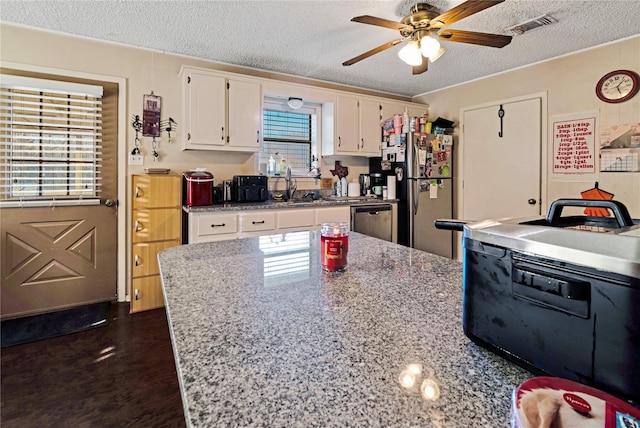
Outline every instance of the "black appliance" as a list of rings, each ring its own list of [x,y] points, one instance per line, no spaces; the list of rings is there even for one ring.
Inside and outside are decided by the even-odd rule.
[[[578,381],[640,403],[640,220],[631,219],[625,206],[617,201],[562,199],[552,202],[546,217],[526,219],[504,219],[467,223],[463,221],[437,221],[437,227],[463,231],[464,262],[463,271],[463,330],[470,339],[533,371]],[[599,207],[613,213],[614,217],[561,216],[564,207]]]
[[[263,202],[267,200],[268,196],[268,180],[267,176],[238,175],[240,176],[234,176],[232,182],[232,186],[233,200],[237,202]]]

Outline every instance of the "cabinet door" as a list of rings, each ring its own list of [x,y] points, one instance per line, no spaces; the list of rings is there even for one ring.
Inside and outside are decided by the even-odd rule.
[[[184,120],[186,133],[183,139],[183,148],[209,150],[226,144],[226,131],[225,127],[226,117],[226,105],[225,101],[226,89],[225,78],[194,72],[187,73],[184,83]]]
[[[308,230],[312,229],[315,223],[315,209],[286,209],[277,212],[278,219],[278,229],[287,229],[296,228],[299,230]]]
[[[397,114],[403,114],[405,108],[405,104],[400,102],[396,102],[385,100],[383,100],[381,104],[382,104],[382,121],[391,118]]]
[[[413,104],[408,104],[407,107],[409,117],[420,117],[423,115],[428,113],[428,105],[424,105],[412,103]]]
[[[234,234],[238,232],[238,227],[237,214],[233,213],[215,214],[209,214],[189,215],[189,222],[195,222],[196,226],[194,239],[198,239],[212,235],[223,235]],[[203,242],[199,240],[196,242]],[[192,243],[190,239],[189,243]]]
[[[177,175],[132,175],[132,195],[133,209],[140,209],[166,207],[179,207],[181,204],[181,177]]]
[[[142,243],[134,244],[132,250],[132,275],[134,278],[144,276],[159,274],[157,255],[162,250],[175,246],[180,245],[182,241],[176,240],[170,241],[163,241],[147,243]]]
[[[360,122],[360,153],[371,156],[381,156],[381,145],[382,135],[380,119],[381,109],[380,104],[377,100],[361,99],[359,103]]]
[[[336,118],[335,124],[336,128],[336,139],[334,142],[335,153],[356,154],[359,150],[359,115],[358,98],[344,95],[337,95]]]
[[[267,212],[261,210],[257,210],[253,212],[244,213],[240,214],[240,231],[243,232],[266,231],[274,230],[276,226],[275,217],[275,212],[271,211]]]
[[[249,151],[259,151],[262,146],[262,100],[261,85],[257,83],[233,80],[229,80],[228,107],[229,130],[228,131],[228,144],[230,148],[236,148]]]
[[[133,279],[132,283],[131,312],[136,312],[164,307],[164,301],[160,275],[156,275],[146,277]]]
[[[160,209],[140,210],[134,210],[132,221],[132,243],[156,241],[176,239],[180,239],[181,229],[181,211],[175,208]]]
[[[322,223],[329,222],[345,222],[350,225],[350,206],[339,206],[341,207],[336,207],[316,208],[316,225],[320,226]]]

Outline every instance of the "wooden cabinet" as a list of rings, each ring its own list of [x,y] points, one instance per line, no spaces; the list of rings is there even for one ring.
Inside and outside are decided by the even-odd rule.
[[[205,70],[194,68],[182,67],[183,103],[183,122],[182,149],[242,151],[257,152],[262,148],[262,85],[254,81],[228,77]]]
[[[181,175],[154,175],[142,174],[132,176],[131,251],[131,312],[135,312],[162,307],[164,303],[157,259],[157,254],[164,249],[181,244]]]

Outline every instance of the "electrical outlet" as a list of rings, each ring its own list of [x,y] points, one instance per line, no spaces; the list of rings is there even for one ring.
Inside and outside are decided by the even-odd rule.
[[[140,165],[140,166],[144,164],[144,158],[142,154],[138,154],[134,155],[135,154],[130,154],[129,157],[129,165]]]

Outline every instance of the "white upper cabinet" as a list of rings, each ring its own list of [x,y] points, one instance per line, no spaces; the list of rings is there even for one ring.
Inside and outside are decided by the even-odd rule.
[[[184,67],[182,71],[183,97],[183,133],[182,143],[183,149],[243,151],[260,151],[262,144],[262,93],[260,84],[252,81],[239,80],[203,70]]]
[[[183,70],[183,124],[182,128],[183,132],[183,149],[200,149],[207,150],[216,149],[225,145],[226,141],[226,104],[225,100],[226,90],[226,82],[224,78],[207,74],[203,74],[196,71]]]
[[[428,105],[419,104],[415,103],[404,103],[400,101],[386,100],[382,100],[382,121],[390,118],[396,114],[403,114],[406,108],[408,113],[409,117],[419,117],[428,112]]]
[[[381,151],[382,130],[381,125],[381,104],[379,100],[371,99],[361,99],[359,103],[360,111],[360,153],[370,156],[381,156]]]
[[[262,146],[262,97],[261,86],[259,83],[229,79],[228,84],[228,143],[231,148],[245,148],[250,151],[259,151]]]
[[[359,152],[359,115],[358,98],[346,95],[338,95],[337,98],[335,129],[336,140],[334,144],[335,153],[356,154]]]
[[[333,121],[335,126],[334,139],[323,146],[323,155],[337,155],[342,154],[356,156],[380,156],[381,129],[380,120],[380,103],[377,99],[365,98],[347,94],[338,94],[336,100]]]

